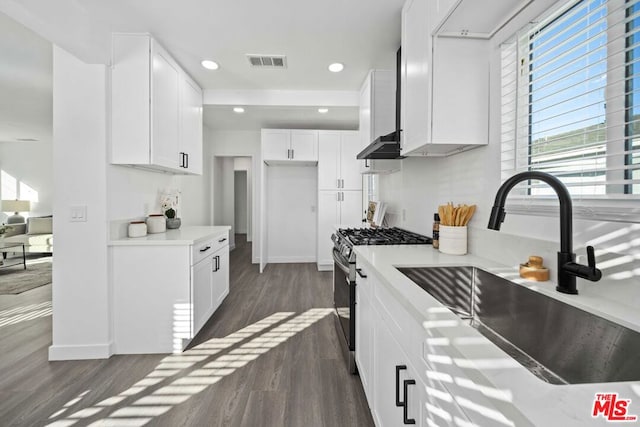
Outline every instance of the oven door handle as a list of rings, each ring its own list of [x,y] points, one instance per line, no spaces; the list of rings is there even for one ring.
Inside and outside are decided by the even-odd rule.
[[[344,257],[341,256],[338,251],[334,248],[333,251],[333,257],[336,265],[346,274],[348,279],[349,274],[349,270],[348,263],[345,267],[344,261],[345,263]]]

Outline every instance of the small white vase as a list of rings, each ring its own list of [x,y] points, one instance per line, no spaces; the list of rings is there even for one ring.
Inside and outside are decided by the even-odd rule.
[[[441,253],[456,255],[463,255],[467,253],[467,226],[446,226],[440,225],[439,236],[439,249]]]

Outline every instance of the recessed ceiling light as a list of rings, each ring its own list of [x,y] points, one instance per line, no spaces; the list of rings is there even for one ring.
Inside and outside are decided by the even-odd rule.
[[[235,113],[244,113],[244,111],[245,111],[243,107],[234,107],[233,110]]]
[[[328,68],[331,72],[336,72],[334,73],[341,72],[344,68],[344,64],[340,63],[331,63]]]
[[[212,70],[217,70],[219,67],[219,65],[215,62],[211,60],[203,60],[201,63],[202,66],[207,69]]]
[[[320,108],[319,107],[318,112],[324,114],[328,113],[329,109],[328,111],[328,108]]]

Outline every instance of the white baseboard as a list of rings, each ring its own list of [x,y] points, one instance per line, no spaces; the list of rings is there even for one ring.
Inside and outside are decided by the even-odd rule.
[[[332,263],[330,264],[317,264],[317,267],[318,271],[333,271],[334,267],[334,264]]]
[[[252,264],[259,264],[260,262],[260,261],[259,257],[253,257],[252,260]]]
[[[310,263],[318,261],[315,256],[287,256],[285,257],[269,257],[268,263]]]
[[[113,343],[109,343],[107,344],[85,345],[71,345],[67,346],[63,345],[50,345],[48,353],[48,360],[51,361],[76,360],[101,359],[107,359],[114,354],[113,349]]]

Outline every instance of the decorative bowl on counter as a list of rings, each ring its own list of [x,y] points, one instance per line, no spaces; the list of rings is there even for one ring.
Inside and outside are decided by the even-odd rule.
[[[147,224],[143,221],[131,221],[128,226],[128,237],[133,238],[138,237],[142,237],[147,235]]]
[[[161,233],[166,231],[166,220],[164,214],[152,214],[147,217],[146,222],[148,233],[152,234],[157,233]]]
[[[179,218],[166,218],[166,228],[169,229],[179,229],[181,225],[181,219]]]

